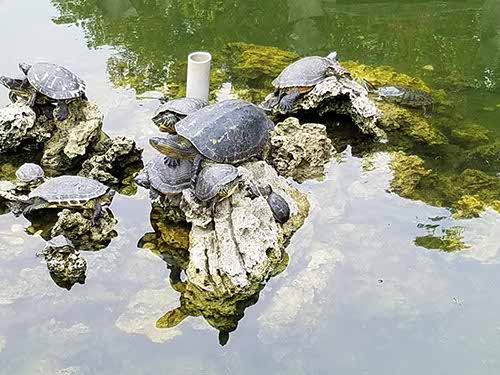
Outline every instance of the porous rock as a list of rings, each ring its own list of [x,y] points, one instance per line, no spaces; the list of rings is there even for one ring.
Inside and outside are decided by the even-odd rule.
[[[109,243],[117,234],[114,228],[117,223],[117,221],[108,209],[104,209],[95,227],[92,226],[92,219],[93,213],[88,210],[80,212],[72,211],[68,209],[64,209],[58,215],[58,219],[51,231],[51,236],[55,237],[59,235],[63,235],[71,241],[77,249],[84,250],[97,250],[105,248]]]
[[[309,179],[322,179],[325,175],[325,166],[331,158],[333,149],[331,140],[329,139],[324,125],[311,123],[301,125],[298,119],[291,117],[277,124],[271,134],[269,146],[267,152],[266,160],[274,167],[281,176],[287,177],[291,177],[296,181],[300,183]]]
[[[229,295],[236,293],[255,293],[254,286],[267,280],[274,272],[285,256],[285,247],[292,234],[300,228],[309,212],[309,203],[305,195],[294,188],[269,165],[263,161],[245,163],[238,168],[240,176],[240,187],[232,196],[217,204],[214,211],[199,202],[190,189],[184,189],[180,206],[192,228],[190,235],[190,261],[186,272],[190,282],[204,290],[218,296]],[[291,213],[291,219],[283,225],[277,223],[264,196],[253,197],[248,190],[252,184],[261,187],[271,186],[273,191],[281,195],[288,203]]]

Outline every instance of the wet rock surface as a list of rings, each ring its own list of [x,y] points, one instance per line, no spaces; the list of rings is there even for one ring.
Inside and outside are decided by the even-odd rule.
[[[287,177],[291,177],[296,181],[300,183],[310,179],[322,179],[325,175],[325,165],[330,161],[333,151],[332,143],[328,136],[324,125],[311,123],[301,124],[298,119],[291,117],[276,125],[270,136],[270,143],[267,152],[266,160],[274,167],[281,176]]]

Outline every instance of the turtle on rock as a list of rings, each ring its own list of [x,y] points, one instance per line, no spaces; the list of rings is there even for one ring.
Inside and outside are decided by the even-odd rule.
[[[167,142],[158,143],[156,139],[150,142],[153,147],[161,153],[175,159],[194,159],[192,178],[192,187],[196,186],[196,180],[201,163],[205,158],[217,163],[232,164],[237,164],[253,157],[261,157],[268,140],[270,131],[274,126],[262,110],[253,104],[242,100],[233,99],[219,102],[205,107],[176,123],[175,127],[177,135],[169,137]]]
[[[18,180],[23,183],[28,184],[35,183],[40,181],[44,179],[45,175],[44,171],[39,165],[32,163],[26,163],[16,170],[15,174]]]
[[[191,114],[208,105],[207,101],[196,98],[186,97],[182,98],[178,98],[170,100],[160,105],[153,116],[152,121],[158,126],[160,131],[174,134],[176,133],[175,124],[182,119]]]
[[[192,161],[185,159],[179,160],[179,163],[175,166],[165,162],[166,156],[162,155],[157,155],[154,159],[153,158],[135,178],[136,183],[141,186],[150,189],[150,195],[152,199],[155,199],[161,195],[173,195],[181,193],[185,189],[191,186]]]
[[[345,77],[350,77],[349,71],[340,65],[337,59],[338,55],[337,52],[331,52],[327,57],[313,56],[305,57],[297,61],[286,67],[272,83],[275,88],[274,99],[266,106],[278,106],[283,113],[289,113],[300,96],[312,90],[318,84],[322,82],[329,76]]]
[[[116,192],[103,184],[93,179],[77,176],[59,176],[45,182],[32,191],[29,195],[29,206],[22,212],[26,215],[35,210],[47,208],[69,208],[90,209],[94,210],[92,225],[96,226],[99,218],[102,212],[102,206],[106,206],[110,204]]]
[[[22,63],[18,64],[25,76],[24,80],[19,80],[6,77],[1,77],[0,81],[5,86],[11,89],[13,94],[27,98],[27,104],[32,107],[38,102],[37,98],[41,95],[56,104],[55,112],[57,120],[62,121],[68,117],[69,113],[68,103],[72,100],[79,98],[86,99],[85,94],[85,84],[83,80],[64,67],[55,64],[44,62],[40,62],[33,65]],[[11,101],[14,95],[11,95]]]
[[[261,196],[265,197],[276,221],[281,224],[285,224],[290,218],[290,208],[286,200],[282,196],[277,193],[275,193],[270,185],[263,188],[255,185],[250,185],[250,191],[251,195],[255,197]]]
[[[239,185],[238,180],[238,170],[235,166],[228,164],[209,164],[201,170],[197,178],[195,189],[195,194],[198,199],[203,202],[213,201],[213,208],[218,203],[232,195],[237,189]]]

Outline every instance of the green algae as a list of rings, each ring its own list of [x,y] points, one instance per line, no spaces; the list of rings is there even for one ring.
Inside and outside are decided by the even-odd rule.
[[[421,236],[416,238],[414,242],[416,246],[422,247],[428,249],[440,250],[446,252],[455,252],[470,248],[463,241],[464,228],[462,227],[455,226],[443,230],[441,235],[435,235],[435,228],[431,230],[433,232],[425,236]]]

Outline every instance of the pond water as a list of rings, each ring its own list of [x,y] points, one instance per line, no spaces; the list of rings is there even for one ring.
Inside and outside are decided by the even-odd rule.
[[[453,142],[443,146],[416,144],[404,147],[423,159],[426,167],[435,170],[434,183],[424,181],[419,191],[408,195],[389,192],[393,175],[388,152],[360,152],[355,141],[343,140],[339,157],[330,163],[325,181],[297,185],[311,197],[311,215],[290,242],[288,267],[265,286],[256,303],[244,310],[244,316],[224,347],[218,344],[218,332],[201,317],[190,317],[173,329],[156,329],[155,320],[179,304],[179,294],[171,287],[167,265],[162,258],[137,244],[151,230],[149,197],[143,188],[133,196],[116,196],[112,205],[118,235],[104,250],[83,253],[88,263],[87,282],[68,291],[55,285],[37,254],[44,246],[44,239],[25,231],[31,224],[24,218],[7,214],[0,216],[0,374],[357,374],[498,374],[500,370],[500,213],[490,208],[469,219],[453,218],[450,209],[462,195],[476,195],[492,207],[500,198],[495,180],[500,168],[500,1],[404,1],[278,0],[274,1],[144,0],[0,0],[0,32],[3,48],[0,73],[16,76],[18,61],[55,61],[78,73],[87,82],[87,95],[105,114],[104,130],[109,134],[132,136],[144,149],[145,161],[155,155],[146,142],[156,129],[149,119],[159,103],[153,96],[160,91],[181,92],[182,64],[190,51],[202,49],[212,51],[216,67],[233,68],[222,52],[233,42],[277,47],[300,55],[321,54],[337,49],[341,61],[354,60],[374,66],[387,65],[399,72],[423,79],[433,90],[446,90],[453,125],[474,124],[488,133],[485,146],[492,146],[488,159],[482,163],[460,158],[474,147]],[[467,169],[481,170],[491,187],[460,185],[460,193],[449,194]],[[256,90],[269,87],[269,82],[249,78],[245,80],[234,74],[227,81]],[[8,103],[7,91],[1,89],[0,106]],[[448,178],[448,185],[438,183],[440,177]],[[443,135],[455,133],[442,127]]]

